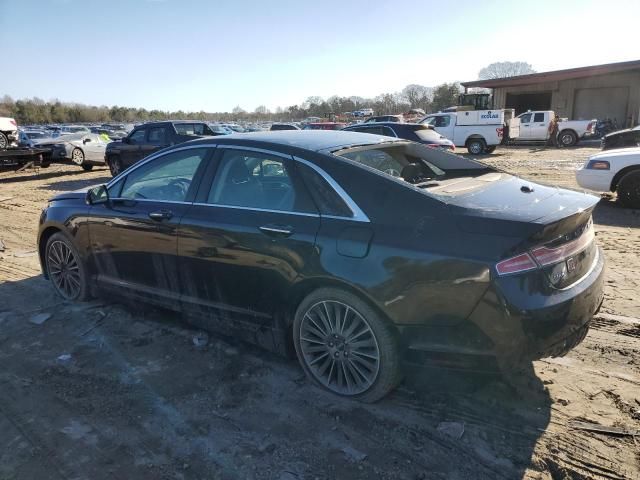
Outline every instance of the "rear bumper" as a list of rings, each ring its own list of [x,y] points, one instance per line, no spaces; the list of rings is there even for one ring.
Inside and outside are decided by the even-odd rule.
[[[411,363],[418,363],[420,358],[446,357],[446,363],[458,362],[465,366],[480,367],[483,363],[481,359],[496,359],[500,365],[534,360],[551,356],[562,356],[582,341],[587,333],[591,319],[601,306],[603,298],[604,268],[605,263],[602,251],[598,247],[598,254],[589,272],[575,284],[565,289],[540,292],[523,292],[516,304],[508,300],[504,290],[498,285],[489,288],[468,319],[452,327],[435,327],[421,326],[401,328],[401,340],[406,349],[406,356]]]

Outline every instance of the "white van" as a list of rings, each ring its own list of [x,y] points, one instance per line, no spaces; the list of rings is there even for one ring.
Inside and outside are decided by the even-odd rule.
[[[466,147],[470,153],[476,155],[484,153],[492,153],[499,144],[501,144],[505,135],[509,138],[516,138],[520,133],[520,121],[515,116],[514,109],[502,109],[500,110],[475,110],[451,112],[444,112],[428,115],[419,122],[432,125],[437,132],[451,140],[458,147]]]

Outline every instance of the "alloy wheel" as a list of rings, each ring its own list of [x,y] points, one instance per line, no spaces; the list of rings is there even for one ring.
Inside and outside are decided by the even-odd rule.
[[[73,150],[72,155],[72,161],[76,164],[81,165],[84,161],[84,155],[82,151],[77,148]]]
[[[366,319],[354,309],[343,303],[335,301],[321,301],[310,307],[303,317],[300,328],[300,344],[305,365],[314,377],[327,388],[342,395],[356,395],[367,391],[376,381],[380,367],[380,350],[374,333]]]
[[[47,255],[47,265],[49,275],[57,290],[65,299],[70,300],[77,298],[80,294],[81,290],[81,277],[77,258],[69,245],[62,241],[58,240],[50,243]]]
[[[6,136],[1,132],[0,133],[0,150],[8,148],[8,140]]]

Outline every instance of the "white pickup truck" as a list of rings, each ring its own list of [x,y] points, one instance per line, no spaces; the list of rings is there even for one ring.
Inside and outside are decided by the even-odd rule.
[[[4,150],[11,146],[17,146],[18,140],[18,129],[16,121],[12,118],[4,117],[0,117],[0,150]]]
[[[466,147],[470,153],[476,155],[484,153],[492,153],[497,145],[501,144],[505,133],[510,139],[519,136],[519,120],[515,117],[515,111],[511,109],[503,109],[501,110],[474,110],[450,112],[442,112],[428,115],[419,122],[432,125],[437,132],[446,137],[454,143],[456,147]]]
[[[549,139],[551,121],[554,117],[555,113],[552,111],[528,111],[521,114],[517,117],[520,121],[520,135],[514,140],[517,142],[540,141],[545,141]],[[574,120],[560,119],[558,126],[558,142],[560,146],[567,147],[576,145],[581,138],[593,134],[597,123],[597,119],[587,120]]]

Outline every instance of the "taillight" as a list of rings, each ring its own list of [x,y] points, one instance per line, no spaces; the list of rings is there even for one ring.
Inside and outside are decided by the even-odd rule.
[[[11,124],[17,127],[17,124],[15,120],[13,119],[11,119],[9,120]]]
[[[495,265],[498,275],[504,275],[523,272],[538,268],[536,264],[528,253],[525,253],[502,261]]]
[[[593,122],[589,122],[586,129],[587,131],[588,132],[592,132],[593,128]]]
[[[556,247],[551,247],[543,246],[534,248],[528,253],[523,253],[505,260],[503,260],[496,264],[496,270],[499,276],[517,273],[520,273],[561,262],[578,253],[588,246],[594,240],[595,235],[591,219],[589,223],[579,237],[573,240]]]
[[[579,238],[564,244],[555,248],[544,247],[539,247],[532,250],[533,257],[541,266],[545,266],[560,262],[576,254],[588,246],[595,237],[595,235],[591,221],[587,228]]]
[[[504,129],[503,127],[498,127],[500,128],[496,128],[496,131],[499,138],[501,138],[503,137]]]

